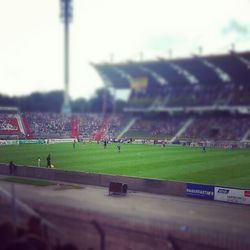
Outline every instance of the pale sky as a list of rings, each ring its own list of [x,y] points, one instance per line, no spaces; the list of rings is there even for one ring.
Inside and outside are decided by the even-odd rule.
[[[231,43],[235,44],[236,51],[250,50],[250,0],[73,0],[73,20],[70,26],[70,49],[71,53],[70,60],[70,94],[73,99],[80,97],[88,98],[93,95],[95,90],[104,84],[89,63],[109,61],[112,53],[115,62],[130,60],[138,60],[141,51],[145,60],[160,57],[167,57],[170,48],[173,52],[173,57],[188,56],[196,52],[199,46],[203,46],[203,54],[227,53],[231,47]],[[11,95],[22,95],[37,91],[47,92],[53,90],[60,90],[64,88],[63,69],[63,25],[59,18],[60,8],[59,0],[0,0],[1,11],[0,20],[0,93]]]

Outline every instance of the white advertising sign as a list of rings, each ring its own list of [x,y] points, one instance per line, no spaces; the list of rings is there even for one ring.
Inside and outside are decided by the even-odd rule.
[[[47,143],[50,144],[65,143],[75,142],[74,141],[75,139],[70,138],[68,139],[47,139]]]
[[[0,140],[0,145],[18,145],[19,143],[19,141],[17,140]]]
[[[235,203],[246,204],[250,204],[250,190],[238,189],[227,188],[221,187],[215,187],[214,195],[214,199],[220,201]]]

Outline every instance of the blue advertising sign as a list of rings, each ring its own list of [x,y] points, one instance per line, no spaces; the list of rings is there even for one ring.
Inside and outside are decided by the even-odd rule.
[[[203,199],[210,200],[214,200],[214,186],[208,185],[197,184],[187,183],[186,191],[186,195],[189,197]]]

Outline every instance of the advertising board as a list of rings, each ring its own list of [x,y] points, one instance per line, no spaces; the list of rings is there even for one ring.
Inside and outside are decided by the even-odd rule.
[[[7,145],[18,145],[19,143],[19,141],[17,140],[0,140],[0,146]]]
[[[32,139],[30,140],[19,140],[19,144],[43,144],[46,142],[44,140],[40,139],[36,140],[38,139]]]
[[[250,190],[242,189],[237,189],[222,187],[215,187],[215,200],[227,202],[245,204],[250,204]]]
[[[214,186],[208,185],[199,184],[187,183],[186,191],[186,195],[189,197],[203,199],[210,200],[214,200]]]
[[[64,139],[47,139],[46,142],[48,144],[52,144],[63,143],[67,143],[74,142],[75,139],[71,138],[68,138]]]

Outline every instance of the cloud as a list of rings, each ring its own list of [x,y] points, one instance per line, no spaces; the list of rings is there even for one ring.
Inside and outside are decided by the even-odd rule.
[[[238,21],[234,19],[231,19],[227,26],[224,27],[222,31],[222,33],[226,35],[228,34],[235,33],[239,35],[249,35],[250,33],[250,29],[247,27],[250,26],[242,23],[241,23]]]

